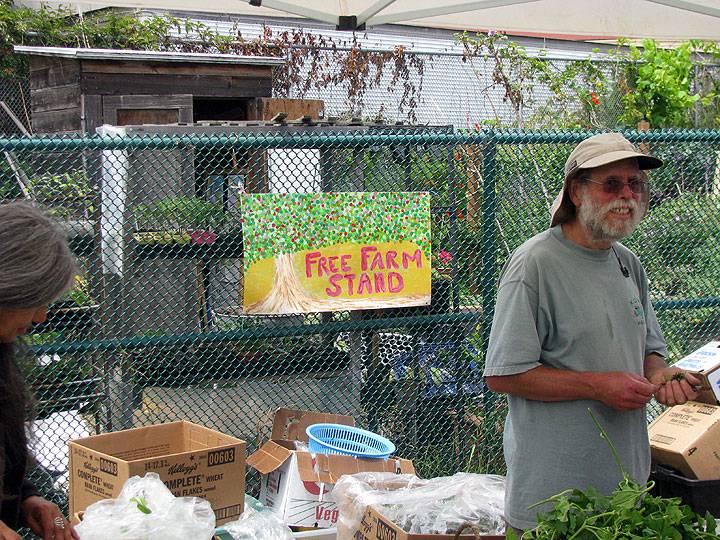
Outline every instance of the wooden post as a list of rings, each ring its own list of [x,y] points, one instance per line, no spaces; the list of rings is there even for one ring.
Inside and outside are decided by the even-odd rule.
[[[637,123],[637,130],[647,132],[650,128],[650,123],[644,119]],[[650,154],[650,149],[649,144],[643,142],[638,144],[638,150],[644,154]]]

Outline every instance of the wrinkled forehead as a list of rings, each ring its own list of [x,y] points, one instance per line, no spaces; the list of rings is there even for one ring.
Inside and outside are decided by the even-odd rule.
[[[640,169],[637,158],[628,158],[619,161],[603,165],[587,170],[591,177],[597,179],[614,177],[623,178],[646,178],[646,173]]]

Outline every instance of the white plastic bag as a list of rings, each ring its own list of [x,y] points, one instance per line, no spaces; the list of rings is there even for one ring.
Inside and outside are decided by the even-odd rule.
[[[215,516],[209,502],[195,497],[176,498],[155,473],[147,473],[144,477],[134,476],[126,481],[118,498],[99,501],[89,506],[85,511],[81,523],[75,528],[82,540],[212,540],[215,527]]]
[[[367,507],[372,505],[385,516],[409,533],[430,534],[454,534],[462,522],[469,522],[478,525],[481,533],[489,535],[503,535],[505,530],[504,509],[505,478],[501,476],[459,473],[449,477],[440,477],[424,480],[411,475],[367,472],[342,476],[333,489],[333,495],[340,509],[338,523],[338,540],[349,540],[361,521]]]
[[[251,496],[245,495],[245,510],[238,520],[230,522],[218,527],[217,531],[222,539],[226,536],[219,533],[225,532],[234,540],[293,540],[293,533],[272,510],[267,508]]]

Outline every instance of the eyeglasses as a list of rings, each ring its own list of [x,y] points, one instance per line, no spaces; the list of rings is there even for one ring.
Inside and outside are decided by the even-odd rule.
[[[615,179],[611,179],[603,182],[590,179],[587,179],[587,181],[601,186],[603,191],[608,194],[616,195],[622,192],[626,186],[629,187],[632,192],[636,194],[647,194],[649,190],[649,184],[647,181],[637,180],[632,180],[627,183]]]

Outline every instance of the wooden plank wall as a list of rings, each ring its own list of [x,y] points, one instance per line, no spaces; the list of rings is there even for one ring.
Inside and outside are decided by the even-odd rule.
[[[259,97],[250,102],[248,108],[248,120],[270,120],[278,113],[287,113],[287,120],[295,120],[307,116],[315,120],[324,118],[324,101],[311,99],[290,99]]]
[[[82,64],[81,79],[82,93],[108,95],[146,94],[150,95],[165,94],[191,94],[197,97],[231,97],[236,98],[270,96],[272,91],[272,66],[210,65],[205,64],[113,61],[96,61],[84,60]]]
[[[272,66],[196,64],[189,62],[151,62],[83,60],[38,56],[32,56],[30,80],[31,87],[33,131],[39,133],[84,131],[92,135],[96,126],[109,122],[102,115],[100,100],[102,96],[175,95],[190,95],[200,98],[247,98],[270,97],[272,92]],[[181,115],[180,121],[187,122],[193,120]]]
[[[81,131],[81,108],[80,65],[77,60],[38,56],[33,56],[30,65],[30,84],[32,107],[32,127],[34,133],[69,132]]]

